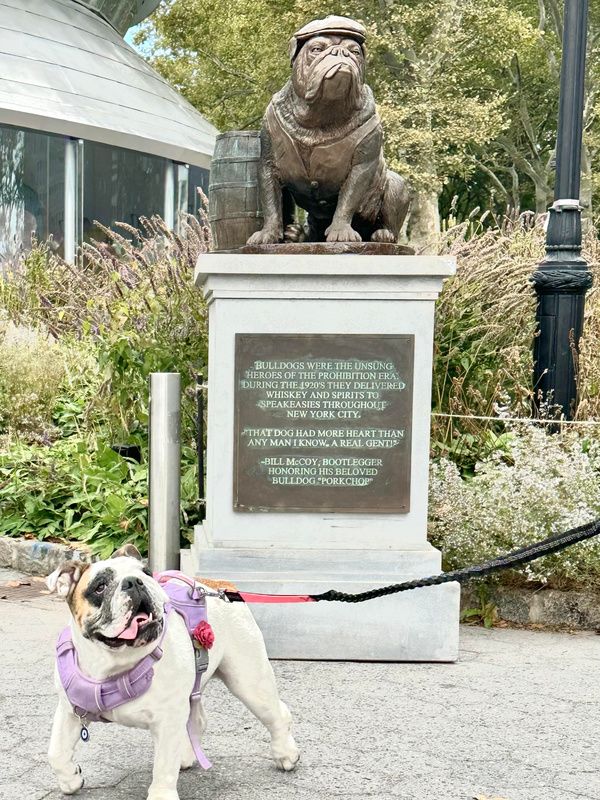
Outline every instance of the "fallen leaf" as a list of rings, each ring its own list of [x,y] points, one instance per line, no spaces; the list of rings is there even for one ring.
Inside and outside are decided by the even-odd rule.
[[[31,585],[30,581],[14,580],[12,581],[6,582],[6,583],[2,585],[6,588],[17,588],[21,586],[27,586]]]

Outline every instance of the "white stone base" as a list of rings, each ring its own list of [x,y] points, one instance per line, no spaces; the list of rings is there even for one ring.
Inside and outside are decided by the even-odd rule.
[[[440,554],[426,542],[434,305],[444,278],[455,272],[454,259],[424,256],[202,254],[195,277],[209,308],[209,365],[206,508],[205,524],[196,530],[194,547],[184,555],[182,566],[189,574],[231,580],[242,590],[279,594],[317,594],[332,588],[351,593],[439,573],[441,566]],[[414,336],[414,361],[411,429],[410,506],[408,511],[322,511],[237,511],[235,504],[235,378],[236,336],[242,334],[277,335]],[[263,632],[271,658],[341,660],[454,661],[458,654],[459,585],[447,584],[360,603],[253,604],[252,610]]]
[[[460,586],[456,582],[439,586],[424,588],[356,604],[329,602],[298,604],[252,604],[252,611],[263,633],[270,659],[451,662],[458,659]],[[182,552],[181,567],[186,574],[231,580],[240,590],[278,594],[317,594],[332,588],[351,593],[438,573],[440,569],[440,552],[427,545],[423,550],[392,551],[296,550],[217,548],[204,548],[200,544]],[[195,541],[202,544],[202,530],[197,528]]]

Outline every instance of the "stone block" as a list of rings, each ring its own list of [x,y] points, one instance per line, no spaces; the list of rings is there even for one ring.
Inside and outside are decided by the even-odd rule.
[[[444,278],[455,271],[454,259],[408,255],[306,254],[278,251],[284,254],[209,254],[200,256],[196,277],[209,308],[209,365],[206,520],[196,531],[194,546],[181,562],[189,573],[231,580],[243,589],[269,593],[317,593],[331,588],[356,592],[440,572],[440,554],[426,542],[434,305]],[[353,605],[335,603],[253,606],[272,658],[453,661],[458,653],[459,586],[447,585]],[[284,363],[287,352],[292,372],[272,376],[285,397],[321,368],[326,391],[366,388],[341,381],[371,364],[380,364],[377,381],[370,385],[381,405],[367,420],[367,405],[356,418],[345,416],[347,407],[333,402],[319,406],[318,413],[333,408],[338,416],[331,431],[351,431],[342,445],[331,445],[347,435],[326,436],[326,422],[284,421],[295,414],[275,411],[271,396],[241,395],[266,365]],[[370,489],[360,499],[325,486],[325,470],[302,498],[287,486],[279,495],[272,487],[281,483],[271,468],[285,450],[301,455],[322,454],[316,469],[327,468],[330,449],[341,455],[379,456],[383,468],[375,473],[379,495]],[[267,439],[251,430],[277,430],[284,424],[298,426],[288,437]],[[264,457],[245,452],[243,462],[235,460],[239,447],[263,448]],[[387,458],[401,440],[402,459]],[[247,480],[242,502],[237,481]],[[247,421],[242,427],[241,401],[250,404],[243,412]],[[254,389],[274,388],[260,379]],[[310,413],[308,420],[330,419]],[[315,428],[317,435],[297,433]],[[371,484],[357,482],[352,491]]]

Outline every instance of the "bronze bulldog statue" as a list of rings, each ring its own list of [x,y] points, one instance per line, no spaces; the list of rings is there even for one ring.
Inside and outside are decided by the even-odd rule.
[[[290,42],[290,56],[293,69],[291,79],[272,99],[264,116],[261,134],[260,192],[264,218],[264,226],[247,240],[251,245],[281,242],[294,227],[294,203],[308,212],[303,234],[304,241],[351,242],[368,241],[396,243],[407,210],[409,195],[404,179],[386,167],[382,149],[383,133],[371,89],[364,83],[366,30],[360,23],[346,17],[330,16],[322,20],[314,20],[295,33]]]

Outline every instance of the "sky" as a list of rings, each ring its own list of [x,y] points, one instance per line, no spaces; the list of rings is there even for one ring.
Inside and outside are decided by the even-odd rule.
[[[131,28],[130,28],[125,37],[125,41],[126,40],[128,44],[135,47],[133,40],[134,35],[135,36],[136,32],[138,32],[141,26],[139,25],[138,25]]]
[[[124,38],[127,43],[131,46],[143,57],[148,58],[150,55],[151,46],[150,48],[150,41],[149,41],[143,45],[136,45],[133,40],[137,32],[141,30],[143,24],[140,24],[131,28],[130,28]]]

